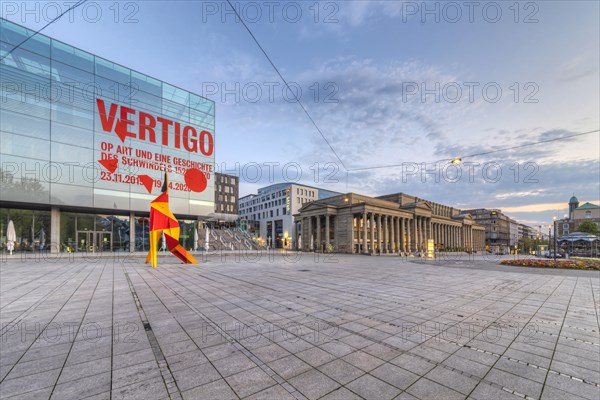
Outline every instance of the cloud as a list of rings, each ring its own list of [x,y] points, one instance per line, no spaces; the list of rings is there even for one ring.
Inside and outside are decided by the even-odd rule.
[[[503,212],[510,213],[524,213],[552,211],[559,210],[565,207],[564,201],[559,203],[538,203],[525,205],[521,206],[507,207],[503,207]]]
[[[588,54],[584,55],[579,55],[566,61],[558,67],[559,76],[559,80],[565,83],[573,82],[589,76],[598,76],[598,67],[597,60],[593,60]]]

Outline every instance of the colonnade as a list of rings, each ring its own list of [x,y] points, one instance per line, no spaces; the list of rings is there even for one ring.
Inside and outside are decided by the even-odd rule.
[[[294,233],[295,239],[305,235],[301,244],[296,243],[296,248],[300,248],[305,251],[338,251],[328,247],[336,241],[343,241],[344,248],[354,253],[372,254],[377,253],[422,252],[427,250],[428,239],[433,239],[437,247],[446,248],[461,248],[467,250],[479,250],[485,239],[483,230],[474,230],[472,225],[455,222],[445,223],[436,221],[431,216],[409,215],[392,215],[384,213],[365,211],[351,214],[349,222],[345,217],[334,215],[325,214],[314,216],[305,216],[295,222]],[[347,226],[336,227],[339,218],[346,224],[350,225],[351,232]],[[335,238],[333,233],[337,230],[344,232],[339,238]],[[301,229],[304,235],[300,235]]]

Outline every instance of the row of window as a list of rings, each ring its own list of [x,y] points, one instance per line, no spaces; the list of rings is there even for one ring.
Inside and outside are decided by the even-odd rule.
[[[223,213],[235,213],[235,206],[231,204],[217,204],[217,208],[216,212]]]
[[[262,214],[262,219],[269,218],[278,217],[281,215],[287,215],[287,212],[285,207],[281,209],[281,214],[279,207],[278,209],[260,212],[242,217],[242,219],[248,220],[257,221],[261,220],[261,216]]]
[[[216,185],[216,189],[218,192],[229,193],[235,193],[235,187],[229,186],[225,186],[218,184]]]
[[[236,183],[236,178],[231,176],[221,175],[217,175],[217,183],[227,184],[231,185],[235,185]]]
[[[268,202],[265,204],[260,204],[257,206],[250,207],[247,209],[243,209],[246,207],[247,203],[243,204],[240,204],[241,214],[246,214],[253,211],[261,210],[270,208],[280,206],[285,204],[285,199],[279,199],[277,200]]]
[[[304,189],[300,188],[297,188],[297,195],[301,195],[313,197],[314,199],[315,195],[315,191],[313,190]]]
[[[219,194],[217,198],[219,202],[225,202],[234,203],[234,205],[236,201],[234,195],[230,195],[230,196],[222,194]]]
[[[268,202],[265,204],[259,204],[258,206],[254,206],[248,207],[248,203],[240,203],[240,214],[242,215],[247,214],[261,210],[279,206],[281,205],[285,205],[285,199],[279,199],[277,200]],[[313,201],[315,199],[297,197],[297,204],[304,204]]]
[[[282,204],[281,202],[286,195],[286,189],[270,193],[260,197],[257,196],[240,203],[240,208],[244,208],[266,202],[270,200],[280,199],[279,203],[270,202],[271,205],[267,206],[267,208],[278,204]],[[302,201],[299,200],[298,203],[304,203],[313,200],[316,196],[316,191],[303,188],[296,188],[296,194],[300,196],[306,196],[312,198],[312,199],[306,199]],[[253,211],[256,211],[255,207]],[[261,194],[259,190],[259,195]]]

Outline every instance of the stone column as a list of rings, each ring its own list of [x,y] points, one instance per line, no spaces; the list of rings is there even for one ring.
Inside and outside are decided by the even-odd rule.
[[[451,241],[454,247],[459,245],[457,233],[456,235],[456,227],[451,227]]]
[[[372,212],[370,215],[370,247],[371,245],[370,253],[372,254],[374,253],[375,235],[374,228],[375,222],[374,215]]]
[[[401,218],[401,228],[402,234],[401,232],[402,245],[402,249],[403,251],[407,251],[408,236],[408,230],[407,225],[408,219],[406,218]]]
[[[458,245],[458,243],[456,241],[457,238],[455,232],[455,227],[451,226],[450,229],[450,241],[453,247]]]
[[[424,228],[425,224],[424,223],[424,219],[423,217],[419,217],[419,248],[421,252],[424,250],[423,245],[425,235]]]
[[[408,242],[408,251],[411,252],[416,250],[416,233],[415,229],[416,217],[414,217],[414,218],[408,221],[408,231],[407,229],[409,239]]]
[[[471,251],[475,250],[474,249],[473,236],[473,229],[471,225],[469,228],[469,246]]]
[[[377,249],[381,254],[382,235],[382,218],[381,214],[378,214],[377,223]]]
[[[428,229],[428,221],[427,217],[423,217],[422,219],[423,233],[423,237],[422,241],[423,251],[426,251],[427,249]]]
[[[396,217],[392,216],[391,217],[390,224],[391,236],[390,234],[391,239],[390,250],[391,253],[395,253],[397,251],[396,240],[396,234],[395,230],[396,222]]]
[[[396,253],[399,253],[401,250],[401,219],[400,217],[396,217]]]
[[[383,241],[382,248],[383,252],[386,253],[389,251],[389,218],[386,214],[383,218],[384,239]]]
[[[406,251],[408,251],[408,252],[412,251],[413,245],[413,238],[412,236],[413,232],[410,227],[411,220],[407,218],[406,221]]]
[[[312,225],[313,225],[312,221],[313,217],[308,217],[308,231],[307,240],[309,251],[313,251],[314,249],[314,239],[312,229],[313,231]]]
[[[325,251],[328,252],[330,239],[330,218],[329,214],[326,214],[325,217],[325,238],[326,246]]]
[[[396,253],[399,253],[401,250],[401,219],[400,217],[396,217],[395,224],[396,222],[396,231],[395,229],[396,235]]]
[[[427,219],[426,217],[422,217],[422,229],[423,233],[422,240],[422,250],[425,251],[426,251],[427,248],[426,243],[428,235],[427,230]]]
[[[51,207],[50,222],[50,254],[57,254],[61,252],[60,231],[61,224],[60,221],[60,209],[57,207]],[[0,235],[4,235],[6,232],[2,232]]]
[[[361,230],[362,232],[361,226],[362,214],[356,214],[356,253],[359,254],[361,253],[361,246],[362,242],[361,235]]]
[[[434,239],[433,228],[433,224],[431,218],[428,218],[428,230],[429,236],[428,234],[428,239]]]
[[[363,216],[362,220],[363,226],[363,233],[362,248],[361,250],[363,254],[367,254],[367,212],[363,210]]]
[[[449,247],[448,241],[447,238],[447,225],[443,225],[442,230],[443,228],[442,235],[442,240],[444,244],[445,247]]]
[[[316,238],[315,247],[317,252],[321,252],[322,251],[321,234],[321,219],[320,215],[319,215],[315,217],[316,219]]]
[[[418,242],[417,231],[417,216],[416,217],[415,215],[411,221],[411,227],[410,234],[411,238],[410,243],[411,251],[413,252],[417,251]]]

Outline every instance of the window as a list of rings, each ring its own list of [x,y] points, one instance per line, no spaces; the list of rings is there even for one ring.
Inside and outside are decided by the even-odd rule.
[[[279,216],[279,209],[277,209],[276,212],[276,216]]]
[[[586,211],[585,214],[585,219],[590,219],[592,218],[591,211]]]
[[[563,223],[563,228],[564,230],[568,230],[569,228],[569,224],[565,223],[564,225]]]
[[[284,208],[286,207],[282,208],[282,215],[286,215],[286,208]]]

